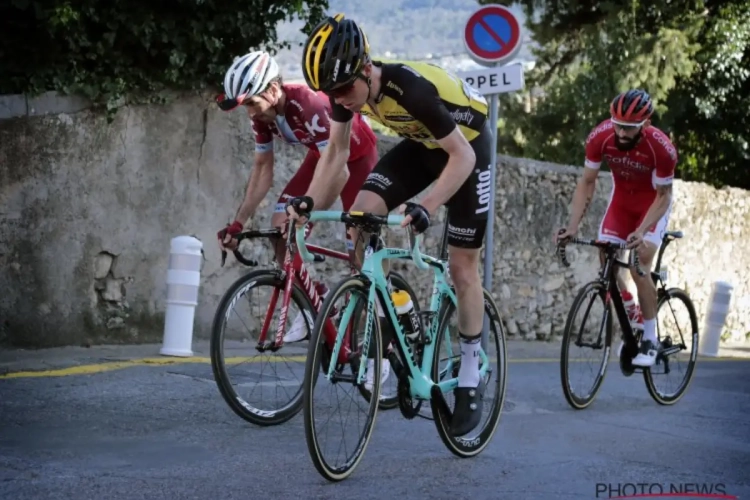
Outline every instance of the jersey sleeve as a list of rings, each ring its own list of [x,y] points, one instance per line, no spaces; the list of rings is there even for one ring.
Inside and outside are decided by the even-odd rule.
[[[448,135],[456,128],[457,124],[450,113],[441,100],[438,91],[430,81],[406,67],[402,67],[402,74],[394,79],[403,91],[403,99],[399,99],[399,104],[414,118],[421,123],[433,135],[436,140],[440,140]]]
[[[273,135],[268,125],[255,119],[251,119],[251,124],[254,135],[255,143],[255,152],[266,152],[273,151]]]
[[[585,144],[585,160],[584,164],[586,168],[599,169],[603,158],[603,139],[605,136],[602,124],[593,129],[587,137]]]
[[[331,119],[336,122],[345,123],[351,120],[353,116],[353,112],[340,105],[336,103],[333,97],[329,97],[330,106],[331,110]]]
[[[306,130],[312,139],[312,143],[314,143],[320,153],[328,145],[330,137],[330,124],[329,113],[324,98],[317,94],[311,91],[304,92],[303,102],[301,102],[301,117]]]
[[[662,185],[662,186],[672,184],[678,157],[676,149],[667,136],[663,133],[659,131],[655,131],[652,136],[653,139],[651,143],[655,153],[655,161],[656,165],[653,180],[656,186]]]

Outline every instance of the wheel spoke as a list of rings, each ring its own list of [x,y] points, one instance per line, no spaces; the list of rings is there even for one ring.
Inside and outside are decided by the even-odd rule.
[[[264,323],[280,315],[281,301],[276,302],[274,310],[270,307],[268,298],[283,290],[284,282],[272,271],[260,270],[241,277],[227,290],[216,311],[211,340],[211,365],[218,388],[227,405],[240,417],[257,425],[277,425],[290,419],[300,410],[302,403],[302,351],[297,344],[284,345],[280,350],[259,352],[257,338]],[[314,316],[310,303],[302,291],[295,285],[291,298],[288,315],[294,319],[296,311]],[[230,324],[238,324],[240,328],[232,328]],[[250,315],[246,310],[249,305]]]
[[[693,377],[697,357],[698,341],[698,321],[693,303],[685,291],[677,288],[672,288],[666,290],[659,300],[657,307],[657,331],[661,348],[657,358],[657,363],[648,370],[644,370],[644,379],[649,393],[655,401],[663,405],[671,405],[680,400],[685,393]],[[675,340],[674,335],[669,332],[675,328],[680,339],[679,343]],[[686,320],[687,324],[686,329],[681,327],[682,320]],[[683,331],[688,331],[689,339],[684,338]],[[686,313],[680,314],[677,310],[684,309]],[[687,350],[689,354],[686,361],[684,354]]]
[[[584,286],[579,292],[570,309],[563,334],[561,349],[561,381],[564,395],[569,404],[576,409],[584,409],[594,401],[603,381],[609,356],[608,349],[611,345],[612,319],[604,300],[603,285],[597,282],[593,282]],[[591,353],[601,356],[601,360],[592,364],[585,364],[581,361],[571,359],[573,347],[580,348],[581,353]],[[586,374],[585,381],[575,388],[571,380],[571,372],[576,371],[585,367]],[[601,312],[593,312],[594,303],[601,305]]]

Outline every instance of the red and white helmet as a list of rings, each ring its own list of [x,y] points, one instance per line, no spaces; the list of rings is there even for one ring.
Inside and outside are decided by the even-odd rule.
[[[240,102],[244,99],[259,94],[267,89],[270,82],[279,76],[279,68],[273,57],[265,51],[254,51],[235,59],[225,75],[224,84],[226,99],[235,99]]]
[[[616,96],[610,104],[610,109],[611,121],[616,124],[624,126],[642,126],[652,115],[654,111],[653,103],[650,96],[645,90],[639,89],[631,89]]]

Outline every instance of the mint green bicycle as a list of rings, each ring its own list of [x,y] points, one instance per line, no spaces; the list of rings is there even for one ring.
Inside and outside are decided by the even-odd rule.
[[[499,312],[490,292],[484,290],[485,325],[488,329],[486,352],[481,350],[480,375],[485,384],[484,411],[488,413],[472,433],[459,438],[450,433],[452,410],[446,398],[457,386],[460,352],[450,339],[457,339],[457,318],[451,321],[457,302],[453,287],[448,285],[447,244],[443,236],[439,259],[421,254],[419,247],[422,235],[415,237],[408,227],[410,249],[384,248],[380,237],[381,227],[399,225],[405,217],[399,215],[383,216],[360,212],[312,211],[310,221],[340,221],[370,235],[364,254],[364,262],[360,273],[342,280],[331,289],[321,308],[311,333],[304,381],[303,414],[308,451],[318,472],[329,481],[341,481],[351,475],[363,456],[373,431],[383,373],[383,345],[390,345],[390,335],[395,335],[395,347],[386,356],[397,379],[399,407],[404,418],[412,419],[419,414],[422,402],[429,401],[437,431],[446,447],[458,457],[474,457],[486,448],[497,430],[505,398],[507,369],[505,336]],[[421,270],[433,269],[434,277],[430,308],[405,319],[397,314],[392,297],[392,287],[384,275],[382,265],[385,259],[410,259]],[[343,439],[350,437],[356,440],[351,446],[339,442],[332,447],[335,452],[348,454],[339,465],[333,461],[320,441],[328,434],[316,424],[328,424],[331,419],[321,414],[342,401],[340,397],[325,398],[322,391],[349,387],[352,391],[346,398],[346,405],[364,404],[364,430],[351,432],[342,431]],[[357,331],[364,330],[362,349],[350,355],[356,358],[345,364],[336,361],[351,320]],[[332,352],[325,348],[324,318],[334,317],[337,333]],[[314,257],[305,247],[304,228],[299,228],[296,233],[297,248],[303,260],[311,262]],[[372,396],[366,400],[358,396],[362,384]],[[446,348],[446,356],[437,356],[436,347]],[[493,401],[488,402],[492,388],[495,392]],[[335,305],[342,298],[345,304]]]

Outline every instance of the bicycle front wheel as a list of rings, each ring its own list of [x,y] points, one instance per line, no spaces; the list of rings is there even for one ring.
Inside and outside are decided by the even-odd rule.
[[[354,470],[362,458],[371,437],[378,408],[382,362],[382,342],[378,317],[373,306],[368,308],[369,283],[359,277],[350,277],[343,280],[331,290],[322,305],[311,333],[308,356],[305,368],[303,408],[306,442],[310,456],[317,471],[328,480],[334,482],[346,479]],[[362,323],[359,311],[368,311],[372,312],[369,325],[370,334],[363,336],[364,345],[361,351],[359,362],[340,363],[334,347],[339,342],[344,350],[350,343],[342,337],[360,329]],[[369,372],[361,383],[368,383],[370,398],[363,398],[359,392],[358,369],[362,363]],[[360,404],[364,407],[353,418],[343,417],[341,405],[343,401],[347,411]],[[348,431],[343,428],[346,423],[364,421],[364,429]],[[374,359],[367,360],[369,342],[374,343]],[[332,444],[328,444],[326,439],[339,432],[343,435]],[[346,443],[349,438],[354,438],[355,443]],[[347,455],[340,460],[338,456],[342,452]]]
[[[468,435],[459,437],[453,436],[450,431],[450,425],[442,412],[433,410],[434,421],[439,435],[445,446],[454,454],[463,458],[476,456],[488,446],[498,427],[506,393],[507,369],[507,354],[506,339],[499,311],[490,293],[483,288],[485,320],[489,320],[488,341],[486,354],[490,364],[484,378],[485,388],[483,409],[485,414],[479,425]],[[436,349],[433,359],[431,377],[435,383],[457,376],[460,366],[460,353],[458,342],[457,319],[450,319],[457,309],[453,301],[445,301],[440,310],[438,333],[435,341]],[[449,408],[454,412],[455,402],[449,401],[451,394],[444,394]],[[440,368],[441,361],[447,361],[448,368]],[[448,352],[443,355],[440,351],[444,346]]]
[[[656,364],[643,372],[648,392],[655,401],[662,405],[672,405],[681,399],[691,382],[697,360],[697,352],[699,341],[698,321],[695,308],[689,296],[684,290],[677,288],[670,288],[661,293],[657,305],[657,318],[658,334],[660,347],[658,351]],[[685,374],[673,389],[669,389],[669,375],[676,369],[685,367]],[[656,381],[665,382],[664,388],[657,387]],[[677,331],[669,333],[673,329]]]
[[[276,326],[281,317],[285,281],[280,278],[277,272],[269,270],[257,270],[242,276],[233,283],[222,298],[216,311],[213,324],[210,346],[211,365],[216,383],[224,400],[235,413],[246,421],[263,426],[277,425],[287,421],[298,413],[302,405],[303,371],[302,360],[307,351],[294,344],[285,344],[280,350],[260,352],[256,349],[260,331],[265,328],[266,340],[272,341],[276,334]],[[311,303],[299,286],[295,283],[292,289],[286,323],[287,328],[296,316],[304,319],[304,328],[308,330],[315,313]],[[258,316],[252,317],[245,308],[252,310],[257,307]],[[271,321],[274,316],[278,316],[277,321]],[[267,398],[278,402],[263,401]]]
[[[587,284],[580,290],[571,307],[566,322],[561,345],[560,374],[563,393],[570,406],[579,410],[587,408],[594,400],[604,379],[611,346],[612,330],[612,318],[605,302],[606,290],[604,286],[596,281]],[[601,353],[602,357],[599,362],[595,361],[589,365],[584,365],[583,361],[571,360],[573,346],[579,348],[581,352]],[[582,382],[580,389],[575,389],[571,381],[571,371],[573,367],[585,369],[587,382]],[[582,313],[582,317],[578,319],[578,313]]]

